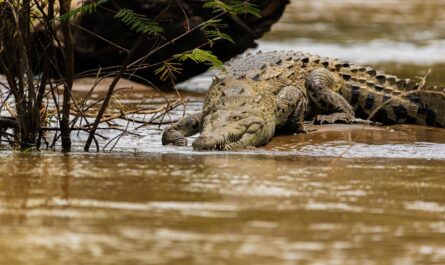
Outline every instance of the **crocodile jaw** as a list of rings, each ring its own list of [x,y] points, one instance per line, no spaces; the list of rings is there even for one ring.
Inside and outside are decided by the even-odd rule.
[[[274,133],[275,125],[265,121],[265,120],[258,117],[249,117],[247,119],[229,123],[222,126],[216,126],[216,123],[205,125],[203,131],[199,137],[192,144],[194,150],[231,150],[243,148],[249,146],[256,146],[263,145],[268,142]]]
[[[233,150],[247,147],[248,146],[254,146],[263,145],[265,142],[261,136],[261,133],[253,134],[246,134],[241,135],[227,134],[227,136],[221,135],[219,137],[209,136],[204,135],[197,138],[192,144],[194,150]]]
[[[226,137],[222,135],[218,137],[211,136],[207,136],[201,135],[203,136],[198,137],[192,144],[194,150],[230,150],[238,148],[245,145],[241,143],[242,135],[234,136],[236,135],[229,135]]]

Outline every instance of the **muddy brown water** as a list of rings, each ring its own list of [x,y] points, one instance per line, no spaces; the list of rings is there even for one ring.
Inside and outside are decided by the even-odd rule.
[[[445,167],[443,161],[415,159],[352,159],[342,160],[332,167],[328,166],[332,159],[321,157],[263,156],[213,154],[203,155],[181,154],[137,154],[83,155],[13,154],[1,157],[0,246],[2,264],[272,264],[443,264],[445,257],[445,185],[443,178]]]
[[[306,134],[276,136],[267,146],[231,152],[195,152],[189,147],[165,147],[160,144],[160,136],[163,126],[149,126],[136,129],[140,124],[117,120],[117,124],[135,134],[123,135],[110,153],[112,144],[102,149],[109,140],[119,136],[120,131],[100,131],[106,139],[98,138],[102,153],[81,153],[87,135],[73,132],[74,152],[66,155],[55,152],[23,153],[0,148],[0,265],[81,264],[318,264],[445,264],[445,130],[407,125],[377,127],[353,125],[317,126],[317,131]],[[405,76],[421,75],[424,69],[433,68],[433,82],[445,85],[445,77],[439,73],[443,62],[438,44],[442,41],[445,2],[436,0],[420,5],[420,1],[383,0],[371,2],[355,1],[302,1],[293,1],[282,20],[259,45],[265,49],[308,48],[310,52],[383,66],[386,71]],[[164,103],[163,96],[146,88],[138,86],[116,97],[112,105],[115,110],[134,106],[156,108]],[[198,111],[202,105],[202,94],[182,93],[187,99],[186,108],[178,107],[166,119],[178,120],[183,114]],[[85,80],[77,82],[77,96],[82,96],[91,81]],[[389,19],[399,5],[402,9],[393,20]],[[134,115],[135,119],[150,119],[150,115]],[[360,26],[360,15],[371,19]],[[121,83],[123,88],[136,86],[131,83]],[[385,56],[367,56],[380,54],[382,49],[387,51]],[[174,94],[165,96],[174,101]],[[406,54],[413,54],[408,61]]]

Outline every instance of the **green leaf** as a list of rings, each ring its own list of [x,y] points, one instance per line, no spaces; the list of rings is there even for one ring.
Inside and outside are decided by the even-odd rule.
[[[232,43],[235,43],[233,39],[227,34],[219,31],[220,30],[206,30],[205,32],[209,40],[209,42],[213,43],[214,41],[221,40],[226,40]]]
[[[228,34],[221,32],[221,29],[227,27],[227,24],[221,22],[223,21],[219,19],[210,19],[202,24],[201,26],[201,30],[206,34],[208,41],[212,47],[215,41],[220,40],[226,40],[230,42],[235,43],[234,41]]]
[[[197,48],[190,51],[189,51],[179,54],[178,54],[173,57],[182,62],[182,61],[191,60],[199,64],[199,63],[203,63],[207,65],[210,65],[215,68],[221,68],[223,65],[222,61],[221,61],[213,54],[209,51],[204,50]]]
[[[173,83],[176,78],[176,74],[180,74],[182,70],[181,64],[179,63],[174,63],[166,61],[164,61],[162,66],[158,68],[154,71],[155,75],[159,75],[160,80],[165,81],[169,78]]]
[[[81,6],[81,7],[74,9],[67,13],[59,17],[60,20],[64,22],[71,19],[79,14],[83,14],[86,13],[90,14],[96,11],[96,10],[98,6],[110,1],[111,0],[99,0],[92,2]]]
[[[223,23],[221,19],[210,19],[202,23],[201,28],[203,30],[210,28],[216,28],[220,29],[229,27],[226,25],[228,24]]]
[[[209,8],[215,10],[212,12],[225,12],[237,15],[238,14],[249,14],[253,15],[257,17],[261,17],[261,10],[259,10],[256,6],[256,5],[249,3],[246,1],[237,1],[233,0],[226,3],[220,0],[210,0],[203,5],[204,8]]]
[[[129,9],[122,9],[114,16],[120,19],[123,23],[129,27],[129,28],[137,33],[147,33],[153,36],[162,36],[161,33],[163,33],[163,28],[158,25],[157,23],[141,14],[138,14],[133,11]]]

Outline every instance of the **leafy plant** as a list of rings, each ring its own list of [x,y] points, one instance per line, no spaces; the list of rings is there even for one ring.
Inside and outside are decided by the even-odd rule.
[[[165,62],[162,62],[162,66],[156,69],[155,72],[156,75],[159,75],[159,78],[163,81],[167,81],[165,80],[170,79],[173,83],[176,78],[176,75],[181,73],[182,69],[181,64],[167,61],[163,61]]]
[[[261,15],[261,11],[254,5],[245,1],[231,1],[227,3],[224,2],[220,0],[210,0],[203,5],[204,8],[209,8],[215,10],[212,12],[224,12],[234,14],[250,14],[260,18]]]
[[[201,29],[206,35],[208,39],[208,41],[211,46],[213,45],[215,41],[221,40],[225,40],[231,42],[231,43],[235,43],[233,39],[227,34],[220,30],[227,27],[227,25],[223,23],[221,19],[210,19],[202,24]]]
[[[120,9],[115,16],[115,17],[120,19],[123,23],[130,27],[130,29],[137,33],[146,33],[153,36],[161,36],[161,33],[163,33],[163,28],[161,27],[155,22],[151,19],[147,18],[143,15],[135,13],[133,10],[127,9]]]
[[[202,50],[202,49],[197,48],[190,51],[189,51],[173,56],[181,62],[188,60],[192,60],[196,63],[202,63],[208,65],[210,65],[215,68],[220,68],[223,66],[223,62],[218,59],[211,51]]]
[[[111,0],[98,0],[96,1],[92,1],[87,4],[83,4],[81,7],[73,9],[69,12],[61,16],[60,15],[60,20],[65,21],[67,21],[76,16],[80,14],[86,14],[84,13],[90,14],[95,12],[98,6],[110,1]]]

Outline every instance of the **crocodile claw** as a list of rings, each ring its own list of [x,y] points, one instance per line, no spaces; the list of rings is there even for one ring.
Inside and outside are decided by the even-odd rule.
[[[177,146],[187,146],[187,140],[184,136],[183,138],[178,138],[174,140],[171,144]]]
[[[165,145],[185,146],[187,146],[187,141],[186,137],[177,131],[175,130],[167,130],[163,133],[162,138],[162,144]]]

